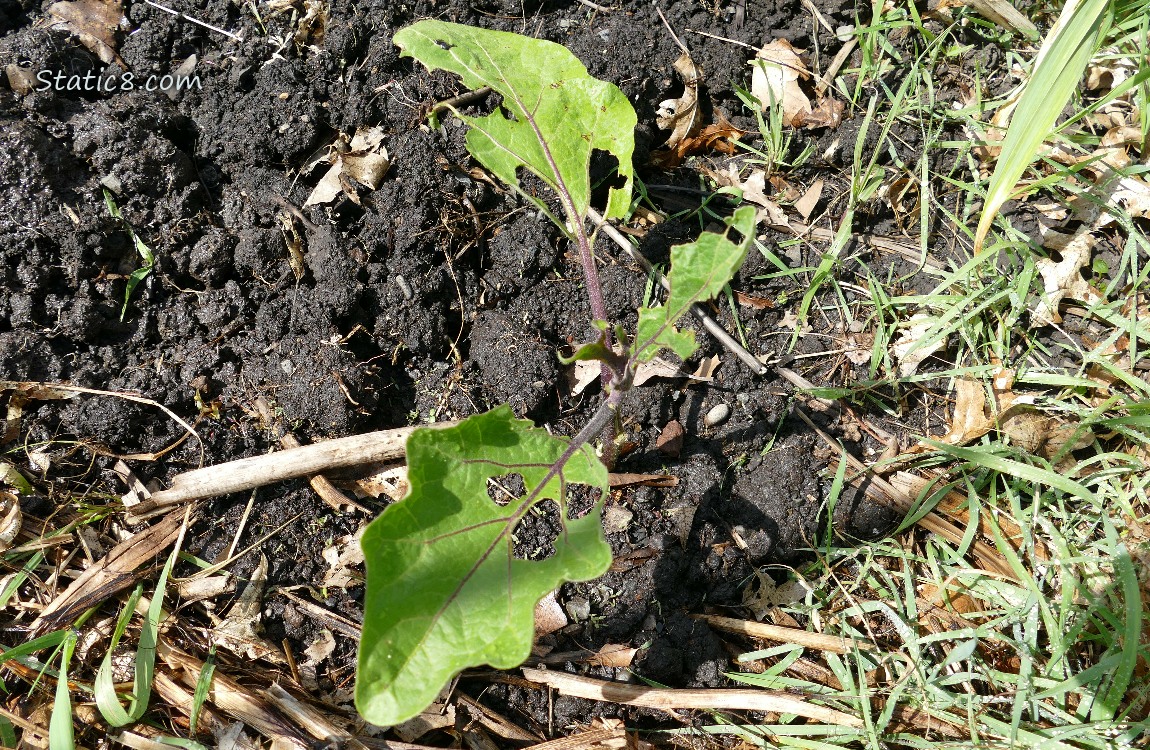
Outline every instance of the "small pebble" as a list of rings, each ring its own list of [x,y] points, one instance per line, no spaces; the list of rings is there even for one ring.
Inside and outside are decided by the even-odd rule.
[[[619,533],[627,529],[633,518],[633,513],[629,510],[621,506],[612,505],[607,507],[603,513],[603,526],[606,533],[610,534]]]
[[[720,403],[713,407],[704,417],[704,426],[709,427],[713,427],[721,424],[729,418],[730,414],[730,407],[724,403]]]
[[[576,597],[569,600],[565,603],[564,608],[571,619],[575,622],[582,622],[588,619],[590,615],[590,604],[587,599],[580,597]]]
[[[294,363],[287,359],[285,359],[280,361],[280,368],[286,375],[290,376],[294,374],[295,368]]]

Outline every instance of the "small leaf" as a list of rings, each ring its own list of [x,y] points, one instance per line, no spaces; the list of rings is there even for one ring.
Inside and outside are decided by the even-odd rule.
[[[368,574],[355,703],[366,720],[379,725],[393,725],[411,718],[430,704],[453,675],[465,668],[487,663],[499,669],[515,667],[529,656],[534,631],[533,613],[538,601],[564,581],[591,580],[606,571],[612,558],[600,524],[600,510],[608,482],[607,470],[587,445],[569,453],[569,442],[516,418],[506,404],[447,429],[416,430],[407,442],[411,494],[388,508],[364,533],[363,544]],[[558,504],[561,526],[552,557],[537,562],[514,558],[512,533],[528,513],[548,499]],[[567,518],[566,489],[572,482],[596,487],[600,498],[591,512],[579,519]],[[518,473],[526,494],[499,506],[486,494],[487,479]]]
[[[755,211],[751,206],[737,209],[732,218],[726,220],[728,231],[722,234],[709,232],[703,234],[694,242],[676,246],[671,249],[670,292],[665,305],[655,308],[640,308],[636,352],[638,361],[651,361],[663,346],[670,349],[683,359],[689,358],[696,348],[694,332],[675,330],[674,325],[696,302],[710,299],[719,293],[742,264],[754,235]],[[742,235],[737,243],[731,241],[727,236],[732,229]]]
[[[489,86],[503,97],[498,111],[480,118],[456,114],[471,127],[465,140],[472,155],[507,185],[518,186],[517,170],[525,166],[558,193],[574,217],[584,217],[589,206],[591,190],[589,170],[593,150],[602,150],[616,156],[621,184],[611,188],[605,217],[621,217],[629,210],[632,180],[632,157],[636,116],[625,95],[613,84],[590,77],[584,65],[562,45],[519,35],[426,19],[396,32],[393,43],[432,70],[444,69],[460,75],[465,86],[474,89]],[[546,206],[535,196],[525,196],[545,210]]]

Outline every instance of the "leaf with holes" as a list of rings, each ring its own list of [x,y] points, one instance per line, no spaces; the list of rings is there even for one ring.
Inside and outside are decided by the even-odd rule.
[[[705,232],[694,242],[676,246],[671,249],[670,291],[666,304],[655,308],[640,308],[636,341],[636,358],[644,363],[656,357],[662,347],[669,348],[683,359],[689,358],[696,348],[694,332],[677,330],[674,326],[678,319],[688,312],[692,304],[712,298],[720,292],[743,263],[750,243],[754,236],[755,208],[747,206],[736,210],[733,217],[726,220],[727,228],[725,233]],[[732,230],[742,236],[733,241],[729,237]]]
[[[484,664],[511,669],[529,656],[533,635],[533,611],[539,600],[565,581],[591,580],[606,571],[612,558],[600,523],[600,510],[608,485],[607,471],[588,445],[572,449],[569,442],[519,419],[505,405],[446,429],[416,430],[407,442],[409,496],[391,506],[366,529],[362,541],[367,569],[364,626],[360,645],[355,704],[364,718],[377,725],[394,725],[415,715],[432,702],[446,683],[463,668]],[[545,560],[519,560],[513,553],[516,528],[534,510],[550,500],[557,506],[560,530],[553,543],[554,553]],[[517,474],[523,480],[524,494],[502,506],[487,495],[488,479]],[[578,519],[568,518],[567,491],[572,483],[593,487],[598,500],[590,512]]]
[[[549,41],[433,20],[424,20],[396,32],[393,43],[432,70],[446,70],[460,75],[465,86],[474,89],[489,87],[503,98],[498,110],[485,116],[473,117],[455,113],[470,126],[465,140],[472,155],[506,184],[518,187],[517,169],[526,167],[559,195],[569,220],[585,218],[591,199],[590,163],[594,150],[602,150],[617,158],[618,183],[609,190],[606,218],[622,217],[629,209],[632,179],[632,157],[636,116],[625,95],[614,85],[591,77],[584,66],[568,49]],[[551,214],[541,199],[526,194],[538,207]]]

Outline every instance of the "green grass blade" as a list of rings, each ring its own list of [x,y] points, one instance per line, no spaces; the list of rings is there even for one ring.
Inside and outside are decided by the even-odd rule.
[[[979,252],[999,209],[1015,192],[1015,186],[1051,131],[1065,104],[1069,101],[1101,39],[1110,14],[1110,0],[1069,0],[1047,37],[1035,61],[1031,77],[1027,83],[1012,116],[997,165],[991,179],[986,200],[975,235],[975,253]]]
[[[1005,475],[1020,478],[1036,484],[1045,485],[1059,489],[1073,496],[1084,498],[1092,503],[1096,502],[1095,495],[1086,487],[1053,471],[1046,470],[1011,459],[1006,458],[980,450],[951,445],[925,438],[924,442],[941,451],[973,464],[994,470]]]
[[[49,750],[73,750],[75,746],[72,707],[68,681],[68,666],[73,654],[77,640],[76,631],[68,631],[63,641],[59,672],[54,702],[49,724]]]
[[[1119,600],[1125,603],[1119,663],[1113,673],[1108,687],[1091,708],[1092,720],[1114,719],[1118,713],[1121,703],[1133,677],[1139,656],[1140,637],[1144,613],[1137,573],[1127,546],[1118,540],[1117,533],[1110,519],[1103,515],[1107,541],[1114,550],[1114,565],[1120,590]]]
[[[215,646],[212,645],[200,671],[194,693],[189,722],[190,731],[194,736],[197,731],[200,714],[208,696],[215,670]]]
[[[0,663],[26,656],[46,648],[53,648],[62,643],[68,633],[65,629],[41,636],[21,645],[0,652]]]
[[[138,721],[147,709],[154,677],[157,640],[167,580],[178,557],[179,551],[178,545],[170,556],[160,575],[154,594],[151,599],[136,651],[133,685],[133,695],[125,711],[115,691],[112,674],[112,662],[113,654],[131,619],[142,592],[142,588],[137,588],[127,601],[115,628],[107,651],[96,676],[94,684],[95,699],[98,707],[107,722],[113,726],[122,726]]]

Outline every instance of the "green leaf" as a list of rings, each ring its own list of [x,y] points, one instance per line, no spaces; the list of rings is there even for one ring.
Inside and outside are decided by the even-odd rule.
[[[1049,136],[1058,117],[1075,90],[1110,21],[1112,13],[1111,0],[1068,0],[1055,25],[1048,34],[1034,63],[1031,76],[1025,87],[1012,116],[997,164],[989,185],[986,200],[975,235],[974,254],[980,252],[985,238],[999,210],[1015,193],[1015,187],[1045,139]]]
[[[124,320],[130,298],[136,286],[150,274],[154,266],[155,261],[154,254],[150,247],[139,238],[118,209],[111,192],[106,188],[102,188],[106,205],[111,215],[121,223],[131,239],[143,265],[132,273],[128,278],[126,285],[120,320]]]
[[[71,696],[69,690],[68,667],[77,643],[77,631],[68,631],[63,640],[55,696],[49,723],[49,750],[72,750],[75,746]]]
[[[360,645],[355,704],[365,719],[377,725],[393,725],[412,717],[432,702],[450,678],[464,668],[488,663],[496,668],[513,668],[528,657],[533,639],[533,610],[540,599],[563,582],[590,580],[605,572],[612,558],[600,524],[600,510],[608,485],[607,471],[588,445],[572,450],[568,441],[519,419],[504,405],[449,428],[416,430],[407,441],[409,495],[389,508],[365,530],[362,542],[367,568],[364,625]],[[534,562],[513,557],[514,533],[526,515],[549,499],[556,502],[562,525],[551,557]],[[598,500],[592,511],[580,519],[567,518],[566,488],[574,482],[598,489]],[[488,480],[512,474],[521,476],[526,494],[500,506],[487,493]]]
[[[744,261],[750,243],[754,236],[755,212],[753,207],[747,206],[737,209],[733,216],[726,220],[727,228],[724,233],[705,232],[694,242],[673,247],[671,251],[671,268],[668,275],[670,290],[666,304],[656,308],[643,307],[639,311],[636,352],[638,361],[648,361],[655,357],[662,347],[669,348],[683,359],[689,358],[696,348],[694,332],[675,330],[674,325],[690,308],[692,304],[715,297],[729,281]],[[728,236],[732,229],[741,235],[737,242],[732,242]]]
[[[94,687],[96,703],[105,720],[113,726],[119,727],[138,721],[148,708],[154,676],[157,641],[167,581],[180,553],[178,544],[161,572],[142,627],[134,661],[133,692],[128,709],[124,709],[115,690],[113,675],[113,657],[131,619],[143,589],[138,586],[124,605],[115,627],[105,656],[97,672]]]
[[[569,219],[583,219],[589,206],[591,190],[589,169],[592,153],[596,148],[616,156],[621,184],[611,188],[605,217],[623,217],[629,209],[632,181],[632,157],[636,116],[625,95],[613,84],[592,78],[579,60],[562,45],[510,33],[488,30],[434,20],[424,20],[396,32],[393,43],[432,70],[448,70],[461,76],[464,85],[475,90],[487,85],[503,97],[499,110],[478,118],[455,113],[471,127],[466,142],[472,155],[506,184],[518,187],[517,169],[526,167],[559,194]],[[540,198],[525,196],[547,211]]]

